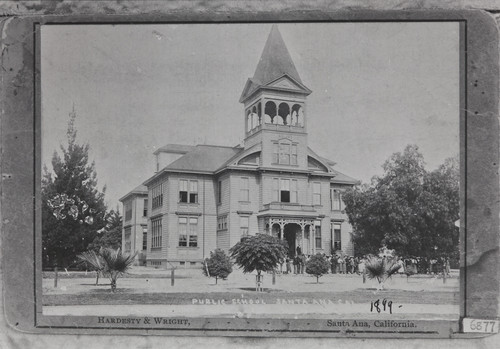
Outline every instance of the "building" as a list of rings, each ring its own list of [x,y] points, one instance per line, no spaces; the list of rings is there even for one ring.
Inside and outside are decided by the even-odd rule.
[[[247,80],[239,101],[245,106],[242,115],[245,137],[242,146],[231,147],[204,145],[191,146],[171,144],[156,150],[157,172],[143,183],[148,192],[146,257],[147,265],[194,266],[210,255],[210,251],[220,248],[226,251],[244,236],[260,233],[271,234],[288,242],[290,256],[299,250],[307,254],[322,252],[329,254],[336,250],[353,255],[351,235],[352,231],[342,207],[342,191],[356,184],[357,180],[334,170],[335,163],[320,156],[308,147],[307,121],[309,117],[306,104],[307,96],[313,92],[303,84],[277,27],[273,26],[253,77]],[[133,218],[142,200],[146,200],[145,191],[133,191],[121,199],[125,206],[131,202]],[[124,219],[124,247],[131,241],[138,241],[138,236],[128,235],[128,227],[136,226],[130,220]],[[140,229],[131,229],[129,234],[142,233]]]
[[[122,241],[122,251],[129,253],[137,252],[137,264],[144,265],[146,264],[148,213],[148,190],[146,186],[140,185],[119,199],[123,206],[124,217],[123,218]]]

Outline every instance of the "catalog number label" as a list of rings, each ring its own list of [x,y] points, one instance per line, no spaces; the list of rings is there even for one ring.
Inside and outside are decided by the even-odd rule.
[[[499,333],[499,325],[500,321],[496,320],[485,320],[479,319],[463,318],[463,329],[464,333]]]

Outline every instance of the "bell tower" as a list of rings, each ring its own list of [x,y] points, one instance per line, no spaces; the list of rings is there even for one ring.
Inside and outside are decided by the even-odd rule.
[[[307,125],[306,98],[312,91],[303,84],[277,26],[273,25],[253,77],[248,79],[239,101],[244,104],[244,127],[245,135],[244,144],[246,149],[260,143],[262,148],[262,158],[264,166],[282,166],[307,167]]]

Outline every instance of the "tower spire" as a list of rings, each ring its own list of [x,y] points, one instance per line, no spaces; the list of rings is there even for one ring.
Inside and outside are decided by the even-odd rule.
[[[301,84],[302,82],[287,48],[276,24],[273,24],[260,59],[253,77],[254,81],[259,84],[264,85],[286,74]]]
[[[248,79],[241,95],[240,102],[243,102],[255,92],[261,89],[290,88],[297,93],[301,93],[307,95],[312,92],[302,82],[298,72],[276,24],[274,24],[271,29],[253,77]],[[284,76],[292,82],[286,86],[276,86],[272,84]]]

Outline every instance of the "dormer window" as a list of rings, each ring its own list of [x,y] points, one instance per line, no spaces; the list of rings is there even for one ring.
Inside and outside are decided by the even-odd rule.
[[[273,144],[273,164],[290,165],[297,165],[297,145],[287,140],[282,140]]]

